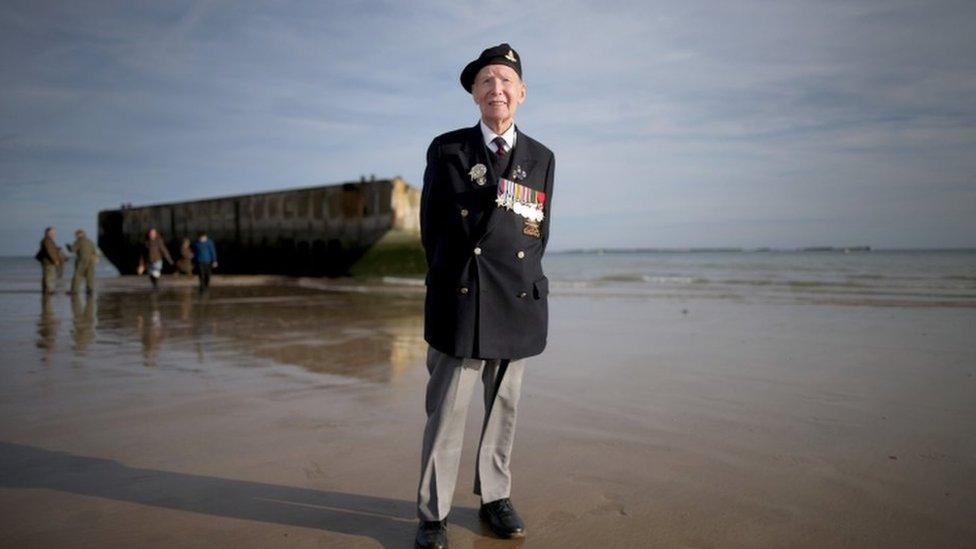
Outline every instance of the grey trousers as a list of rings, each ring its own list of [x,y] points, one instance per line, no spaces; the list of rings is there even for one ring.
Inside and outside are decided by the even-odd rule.
[[[485,411],[477,458],[474,486],[474,493],[480,495],[483,503],[509,497],[511,487],[510,460],[514,439],[517,407],[520,395],[524,361],[464,359],[447,355],[429,346],[427,364],[430,375],[426,392],[427,420],[423,440],[420,481],[418,491],[418,517],[424,521],[444,520],[450,511],[457,478],[467,412],[475,383],[479,373],[483,383]]]

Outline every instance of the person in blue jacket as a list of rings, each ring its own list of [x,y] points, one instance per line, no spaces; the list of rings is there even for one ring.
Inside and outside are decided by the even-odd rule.
[[[212,270],[218,266],[216,248],[214,242],[209,240],[205,231],[199,231],[197,240],[193,245],[194,260],[197,265],[198,275],[200,283],[199,290],[203,292],[208,289]]]

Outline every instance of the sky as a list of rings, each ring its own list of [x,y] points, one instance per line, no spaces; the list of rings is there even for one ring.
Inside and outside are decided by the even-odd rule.
[[[528,96],[516,115],[519,129],[551,148],[557,160],[549,250],[601,247],[778,247],[869,245],[875,247],[976,247],[976,2],[845,1],[479,2],[52,2],[4,1],[0,18],[0,255],[33,255],[46,225],[57,226],[62,241],[77,227],[96,235],[97,212],[131,202],[136,205],[308,186],[395,175],[421,186],[426,147],[436,134],[477,123],[478,108],[457,81],[461,69],[485,48],[508,41],[521,56]]]

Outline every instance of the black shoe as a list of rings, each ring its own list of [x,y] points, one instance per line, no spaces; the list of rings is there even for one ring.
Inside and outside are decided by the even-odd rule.
[[[525,536],[525,530],[524,523],[515,510],[509,498],[505,498],[480,505],[479,517],[486,522],[490,529],[497,535],[502,538],[520,538]]]
[[[447,526],[446,521],[423,521],[419,524],[415,540],[415,549],[448,549]]]

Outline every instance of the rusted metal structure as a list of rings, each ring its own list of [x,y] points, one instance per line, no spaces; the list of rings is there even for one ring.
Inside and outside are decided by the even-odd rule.
[[[135,274],[144,249],[143,243],[150,228],[157,228],[175,259],[183,237],[195,240],[198,231],[204,231],[218,244],[219,272],[227,274],[280,274],[298,276],[333,276],[347,274],[351,266],[379,241],[395,234],[397,242],[416,242],[419,248],[419,191],[398,178],[374,180],[183,202],[132,207],[101,211],[98,216],[98,243],[105,256],[124,274]]]

